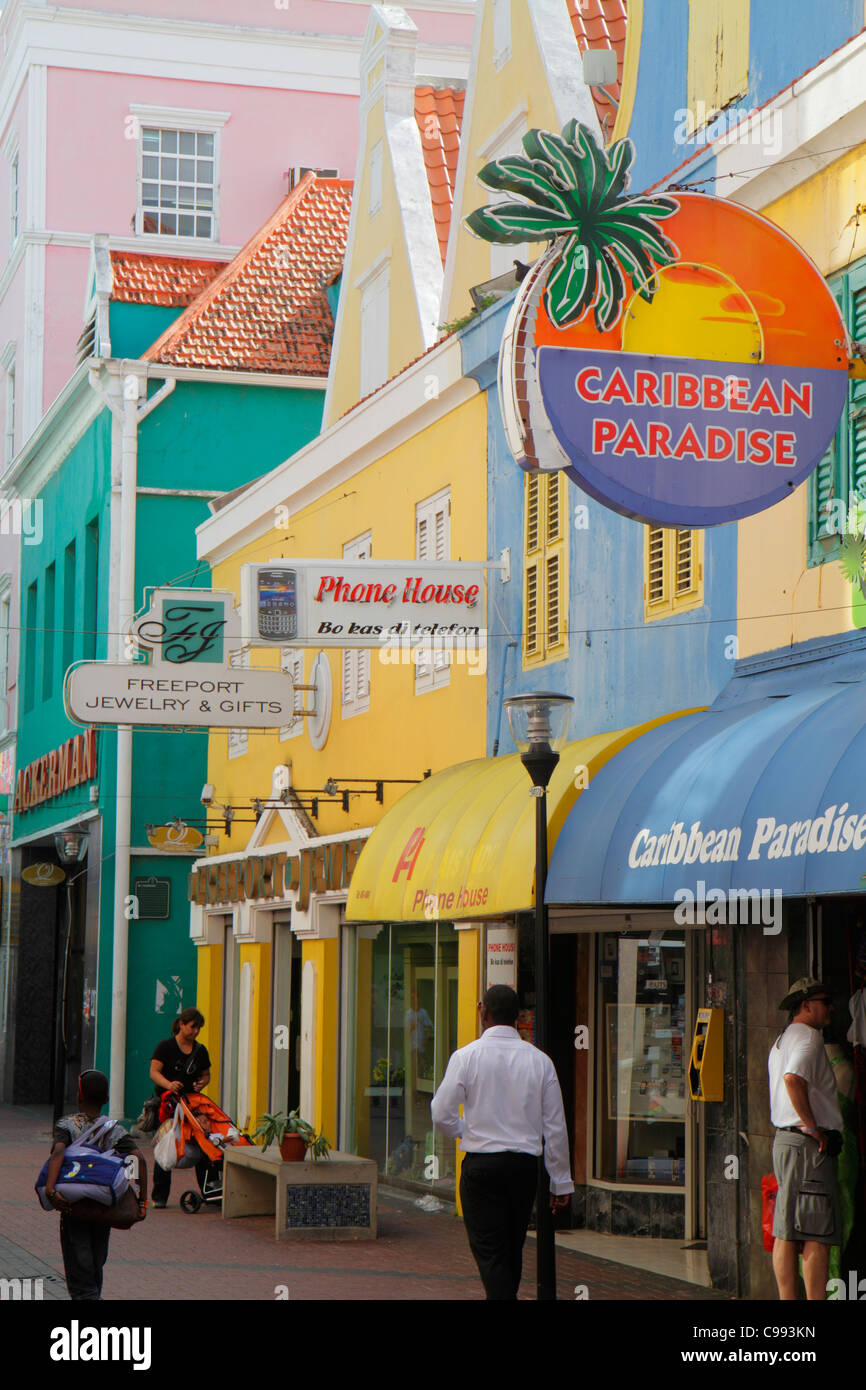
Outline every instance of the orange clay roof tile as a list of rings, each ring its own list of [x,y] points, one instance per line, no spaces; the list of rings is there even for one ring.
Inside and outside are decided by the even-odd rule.
[[[618,103],[620,99],[626,36],[627,14],[627,0],[566,0],[568,10],[580,52],[590,48],[611,48],[617,54],[617,81],[605,88]],[[609,139],[616,120],[617,108],[598,86],[591,90],[604,136]]]
[[[451,219],[465,95],[462,90],[424,86],[415,89],[415,115],[419,130],[441,257],[444,266]]]
[[[260,371],[319,377],[327,377],[334,326],[325,288],[337,277],[345,255],[352,191],[350,180],[319,178],[309,172],[229,265],[224,265],[175,323],[149,349],[144,359],[181,366],[240,371]]]
[[[204,260],[112,250],[110,254],[112,274],[111,299],[116,302],[134,303],[172,307],[187,307],[226,265],[224,261]]]

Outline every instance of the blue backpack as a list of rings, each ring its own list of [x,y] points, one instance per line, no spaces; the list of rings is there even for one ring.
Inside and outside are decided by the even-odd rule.
[[[126,1159],[111,1149],[103,1151],[100,1147],[116,1123],[109,1117],[100,1117],[66,1148],[62,1165],[54,1190],[72,1204],[87,1198],[106,1207],[114,1206],[131,1185]],[[44,1210],[53,1210],[45,1192],[50,1157],[43,1166],[35,1185],[36,1193]]]

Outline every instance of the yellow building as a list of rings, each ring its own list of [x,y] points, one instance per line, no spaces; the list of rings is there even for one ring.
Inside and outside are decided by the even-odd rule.
[[[325,651],[287,647],[278,652],[252,648],[242,658],[253,665],[281,664],[297,684],[296,719],[278,734],[211,734],[208,777],[212,820],[225,831],[191,875],[192,934],[199,947],[199,996],[214,1066],[211,1092],[246,1126],[268,1111],[296,1108],[342,1149],[373,1156],[392,1179],[437,1181],[446,1192],[455,1188],[456,1146],[433,1137],[428,1104],[452,1050],[477,1036],[476,1001],[487,980],[489,950],[516,951],[515,913],[532,909],[534,893],[529,782],[517,758],[485,760],[488,690],[484,654],[430,654],[419,662],[388,649]],[[560,124],[576,111],[598,130],[600,118],[580,77],[581,20],[564,2],[553,23],[536,24],[529,5],[499,6],[479,3],[469,88],[415,76],[416,27],[396,6],[373,6],[361,60],[361,140],[322,435],[242,493],[222,499],[199,532],[199,558],[211,567],[213,587],[240,594],[242,565],[296,557],[489,561],[488,624],[493,618],[498,557],[487,554],[487,393],[465,371],[461,336],[447,332],[447,321],[470,310],[469,289],[511,268],[513,257],[468,236],[461,216],[487,197],[473,183],[479,165],[518,144],[529,125]],[[560,824],[580,790],[565,760],[551,799],[551,825]],[[462,854],[459,831],[437,861],[439,841],[426,822],[446,807],[445,821],[466,813]],[[600,767],[622,742],[614,735],[574,752],[579,761]],[[359,883],[352,876],[360,850],[384,815],[389,821]]]

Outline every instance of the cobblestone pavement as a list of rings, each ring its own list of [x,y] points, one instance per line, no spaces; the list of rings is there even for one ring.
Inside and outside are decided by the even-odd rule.
[[[256,1217],[223,1222],[218,1210],[205,1208],[195,1215],[185,1215],[176,1203],[181,1192],[195,1183],[194,1172],[174,1173],[170,1206],[158,1212],[151,1208],[145,1222],[128,1232],[113,1232],[104,1285],[104,1300],[275,1300],[417,1300],[482,1300],[483,1292],[461,1222],[451,1211],[430,1213],[416,1209],[411,1195],[380,1191],[379,1238],[375,1242],[329,1243],[302,1240],[278,1243],[274,1238],[272,1217]],[[66,1300],[57,1215],[41,1211],[34,1193],[34,1180],[50,1148],[51,1116],[48,1108],[0,1106],[0,1279],[42,1279],[43,1299]],[[574,1299],[575,1286],[586,1285],[590,1300],[724,1301],[725,1296],[693,1285],[559,1249],[557,1253],[558,1295],[563,1300]],[[534,1241],[527,1241],[521,1298],[535,1299]],[[153,1172],[149,1144],[143,1151]]]

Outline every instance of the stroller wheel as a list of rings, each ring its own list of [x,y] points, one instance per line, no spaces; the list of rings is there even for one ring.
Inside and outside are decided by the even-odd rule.
[[[198,1212],[203,1203],[203,1199],[198,1193],[193,1190],[188,1190],[181,1195],[180,1204],[182,1210],[188,1214],[194,1214]]]

